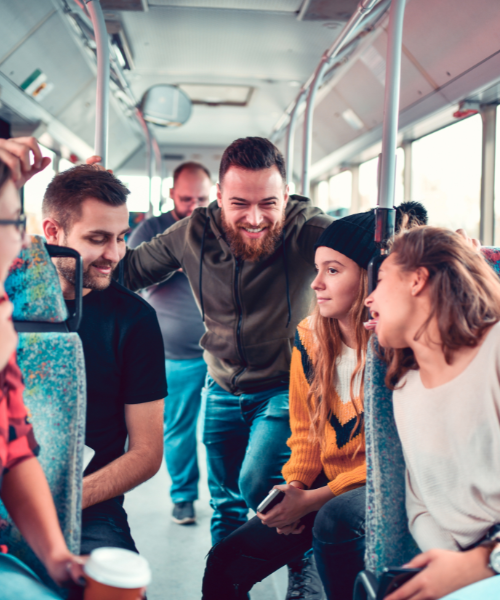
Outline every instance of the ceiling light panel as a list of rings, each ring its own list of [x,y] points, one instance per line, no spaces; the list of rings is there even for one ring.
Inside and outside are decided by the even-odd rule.
[[[193,84],[180,84],[179,86],[189,97],[194,104],[237,106],[246,106],[250,99],[253,89],[252,87],[248,86],[219,85]]]
[[[262,11],[273,12],[283,12],[294,13],[299,11],[304,0],[149,0],[148,4],[152,8],[156,6],[191,8],[201,8]]]

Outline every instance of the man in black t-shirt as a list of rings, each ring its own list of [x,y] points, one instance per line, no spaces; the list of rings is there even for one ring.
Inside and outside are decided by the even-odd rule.
[[[42,208],[44,233],[49,243],[74,248],[83,257],[83,316],[78,332],[82,340],[86,367],[87,392],[86,445],[96,453],[84,472],[82,507],[82,536],[81,553],[86,554],[97,547],[112,546],[137,551],[131,535],[123,505],[124,493],[153,476],[161,465],[163,450],[163,399],[167,394],[164,363],[163,341],[155,311],[147,302],[112,280],[111,275],[126,251],[124,236],[129,229],[126,197],[129,191],[110,173],[85,164],[61,173],[54,178],[46,190]],[[75,296],[75,263],[71,258],[56,258],[55,262],[64,296],[70,312],[74,312]],[[127,452],[125,446],[127,435],[129,440]]]

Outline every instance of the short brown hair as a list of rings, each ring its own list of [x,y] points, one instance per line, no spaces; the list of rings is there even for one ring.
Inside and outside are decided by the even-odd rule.
[[[453,352],[464,346],[473,347],[477,346],[488,327],[500,321],[500,281],[481,253],[472,249],[459,234],[440,227],[417,227],[396,236],[391,251],[395,258],[396,263],[402,271],[410,272],[424,266],[429,273],[431,313],[417,334],[417,339],[423,335],[432,319],[436,318],[446,363],[450,364]],[[389,364],[385,384],[392,389],[408,371],[418,367],[413,351],[409,348],[392,350],[384,350],[384,355]]]
[[[185,162],[176,167],[173,173],[173,186],[175,187],[176,182],[181,173],[186,170],[191,172],[200,171],[204,172],[208,177],[211,181],[211,175],[209,170],[205,166],[200,163],[189,161],[191,162]]]
[[[63,229],[67,233],[73,224],[81,215],[81,205],[87,198],[94,198],[111,206],[120,206],[126,203],[127,196],[130,192],[119,179],[109,172],[90,165],[79,165],[55,176],[47,188],[44,197],[42,205],[42,213],[44,217],[51,216],[57,220]]]
[[[219,184],[221,184],[224,177],[229,168],[233,166],[249,170],[259,170],[266,169],[276,166],[285,184],[286,182],[286,170],[284,157],[277,147],[268,140],[260,137],[248,137],[235,140],[224,152],[221,160],[219,172]]]

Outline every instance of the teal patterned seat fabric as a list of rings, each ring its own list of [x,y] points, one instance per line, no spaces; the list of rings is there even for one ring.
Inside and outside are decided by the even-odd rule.
[[[374,343],[369,345],[366,367],[364,396],[365,410],[367,478],[366,552],[365,557],[366,569],[379,576],[385,566],[400,566],[415,556],[419,551],[408,529],[405,505],[405,465],[402,450],[393,415],[392,393],[384,384],[386,365],[376,354],[377,342],[374,338]]]
[[[16,260],[5,284],[5,289],[9,298],[14,305],[13,320],[18,321],[32,321],[55,323],[64,322],[68,317],[66,305],[63,298],[57,273],[45,248],[44,239],[40,236],[31,236],[31,244],[29,248],[24,249]]]
[[[24,401],[28,411],[40,449],[39,459],[48,481],[54,500],[62,530],[70,551],[78,554],[80,550],[82,477],[86,403],[85,368],[82,344],[77,333],[49,332],[20,332],[17,356],[25,386]],[[9,284],[6,288],[15,307],[15,320],[60,322],[67,317],[66,308],[56,272],[40,237],[29,248],[24,250],[8,279]],[[4,506],[0,502],[0,544],[7,544],[10,553],[26,563],[49,585],[55,589],[64,597],[66,592],[56,587],[9,517]],[[32,272],[35,292],[30,291]]]

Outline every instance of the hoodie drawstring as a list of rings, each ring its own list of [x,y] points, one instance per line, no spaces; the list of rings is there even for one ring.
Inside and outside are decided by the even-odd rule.
[[[199,279],[199,288],[200,302],[200,306],[202,317],[202,321],[205,322],[205,317],[203,297],[202,284],[203,259],[205,239],[207,228],[210,219],[207,218],[204,225],[201,243],[200,256]]]
[[[286,291],[288,310],[288,318],[286,328],[288,328],[292,318],[292,313],[290,296],[289,283],[288,269],[286,255],[286,247],[285,232],[285,228],[283,228],[282,233],[282,239],[283,255],[285,275],[286,285]]]

